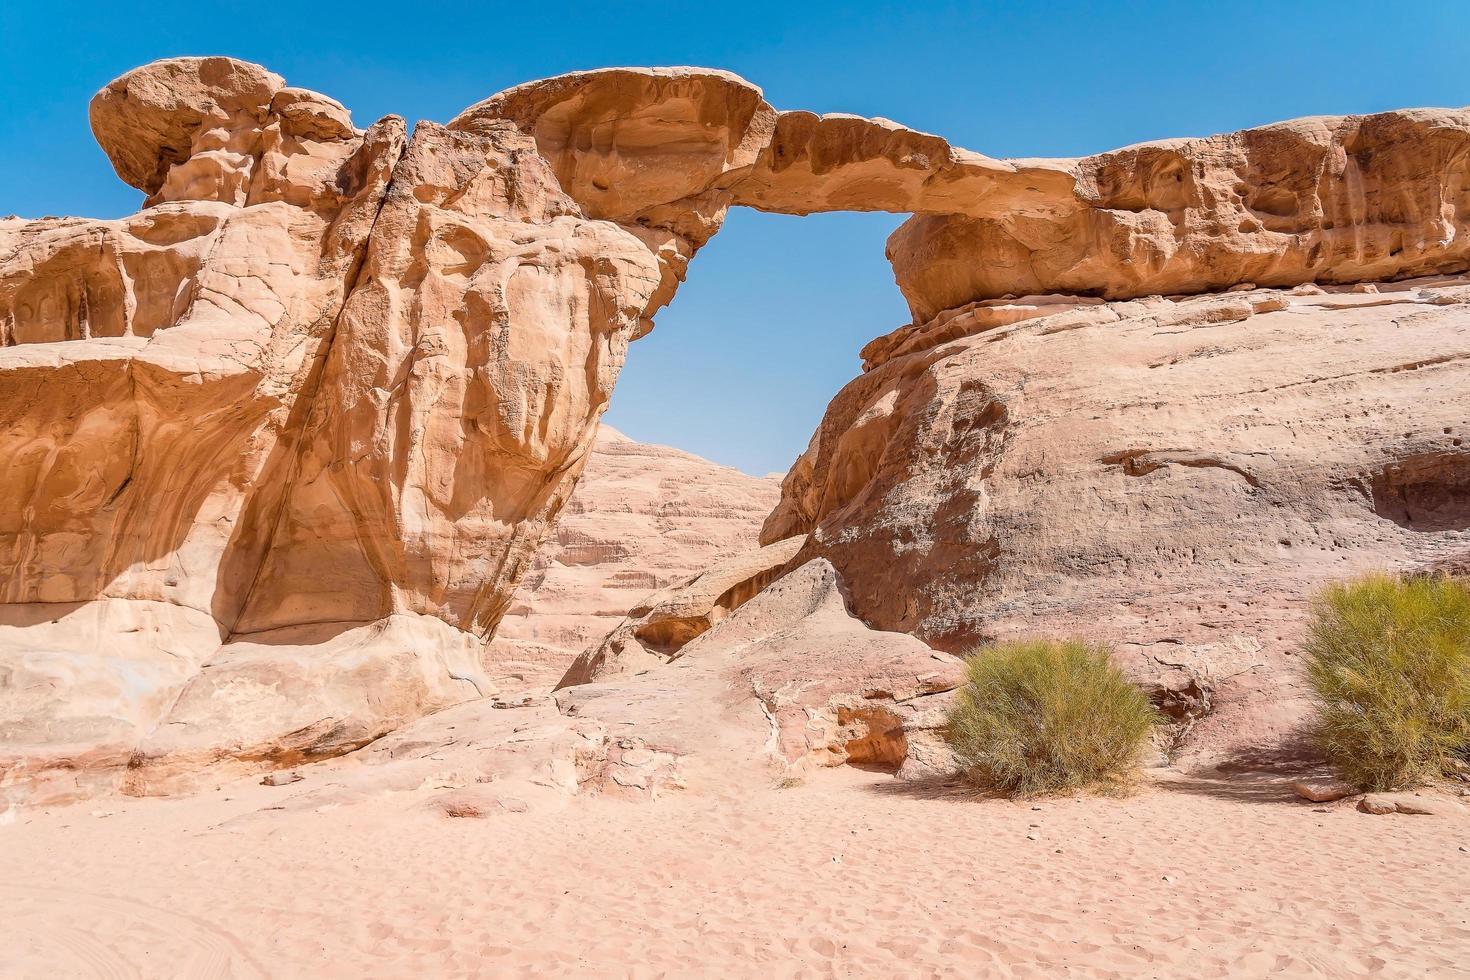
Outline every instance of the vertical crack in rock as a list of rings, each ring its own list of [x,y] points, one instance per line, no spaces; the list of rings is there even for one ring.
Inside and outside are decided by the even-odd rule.
[[[407,151],[408,136],[404,133],[388,169],[389,175],[378,195],[368,229],[345,276],[342,298],[332,316],[332,327],[323,341],[318,367],[313,370],[299,399],[302,404],[302,417],[309,417],[321,389],[322,378],[337,336],[342,313],[356,288],[359,276],[366,263],[379,218],[391,192],[398,167]],[[266,549],[261,553],[235,616],[228,625],[227,634],[232,637],[240,617],[248,606],[268,557],[270,542],[274,541],[285,512],[290,493],[299,472],[304,445],[304,437],[299,436],[293,441],[291,466],[283,481],[282,492],[270,518]]]

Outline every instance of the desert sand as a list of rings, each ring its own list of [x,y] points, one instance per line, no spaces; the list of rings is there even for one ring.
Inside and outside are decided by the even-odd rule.
[[[1277,774],[1223,778],[1154,777],[1130,797],[984,800],[950,784],[908,784],[848,767],[817,773],[803,785],[735,795],[676,795],[652,804],[590,799],[557,815],[503,812],[484,819],[448,817],[429,805],[435,786],[306,812],[272,809],[311,785],[316,772],[286,788],[236,781],[200,797],[166,801],[120,799],[17,812],[0,827],[0,975],[7,977],[168,977],[831,976],[1204,977],[1221,976],[1410,977],[1462,975],[1470,948],[1470,898],[1463,886],[1470,837],[1463,819],[1364,815],[1348,801],[1320,806],[1297,800]]]

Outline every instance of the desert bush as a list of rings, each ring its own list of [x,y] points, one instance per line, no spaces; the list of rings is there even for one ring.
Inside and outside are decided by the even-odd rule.
[[[1077,641],[1032,640],[980,648],[967,657],[967,677],[948,720],[946,735],[967,775],[980,784],[1014,795],[1029,795],[1119,782],[1137,767],[1140,752],[1158,719],[1149,701],[1110,661],[1108,648]]]
[[[1470,745],[1470,590],[1448,577],[1396,578],[1378,575],[1326,588],[1316,600],[1306,645],[1306,671],[1319,708],[1314,732],[1319,748],[1349,781],[1368,789],[1403,787],[1438,778]]]

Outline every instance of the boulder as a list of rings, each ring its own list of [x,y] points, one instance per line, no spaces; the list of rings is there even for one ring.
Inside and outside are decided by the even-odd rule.
[[[617,674],[637,671],[678,658],[686,644],[696,639],[779,577],[804,542],[797,536],[722,559],[689,578],[643,598],[597,645],[588,647],[569,668],[556,687],[566,687]]]
[[[1372,570],[1415,570],[1462,552],[1470,520],[1470,459],[1461,407],[1470,398],[1470,310],[1462,277],[1381,284],[1377,294],[1339,290],[1301,297],[1277,290],[1074,305],[1033,304],[1028,317],[896,347],[834,397],[809,447],[784,479],[782,499],[762,530],[764,542],[807,535],[797,561],[826,557],[842,575],[855,615],[876,628],[906,632],[953,653],[999,638],[1076,635],[1111,643],[1129,674],[1195,721],[1179,757],[1186,765],[1291,751],[1311,706],[1296,655],[1311,597],[1323,584]]]

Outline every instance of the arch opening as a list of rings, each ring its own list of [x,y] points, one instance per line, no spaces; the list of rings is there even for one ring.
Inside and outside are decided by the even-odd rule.
[[[830,212],[801,217],[732,207],[721,231],[701,250],[670,306],[657,314],[655,330],[631,345],[604,421],[638,441],[668,444],[754,475],[782,474],[805,448],[832,396],[861,369],[859,352],[869,340],[908,320],[908,311],[884,254],[884,240],[908,215],[873,212]]]

